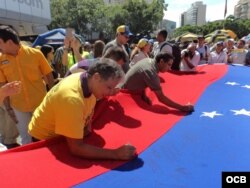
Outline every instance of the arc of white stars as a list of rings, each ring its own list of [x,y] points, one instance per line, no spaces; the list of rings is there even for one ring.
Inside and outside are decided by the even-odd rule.
[[[239,83],[235,82],[226,82],[225,84],[234,86],[237,85],[241,85]]]
[[[209,117],[213,119],[215,116],[222,116],[224,115],[216,112],[218,111],[213,111],[211,112],[202,112],[202,115],[199,117]]]
[[[235,115],[243,115],[250,116],[250,111],[248,111],[245,109],[242,109],[238,110],[230,110],[235,113],[233,114]]]

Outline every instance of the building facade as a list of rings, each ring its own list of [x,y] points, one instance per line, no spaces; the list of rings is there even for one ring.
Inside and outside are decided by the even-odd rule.
[[[205,24],[206,22],[206,6],[202,1],[198,1],[196,2],[191,4],[191,7],[186,11],[181,14],[181,26],[188,25],[194,25],[201,26]]]
[[[183,12],[180,17],[180,26],[184,26],[185,24],[186,22],[187,24],[187,19],[186,21],[187,16],[187,12]]]
[[[46,25],[50,24],[51,20],[50,4],[50,0],[38,0],[34,1],[28,0],[0,0],[0,24],[6,25],[10,25],[11,26],[18,32],[19,36],[26,36],[37,35],[44,32],[48,30]]]
[[[235,5],[234,10],[234,16],[237,18],[246,19],[250,19],[250,0],[241,0]]]
[[[168,38],[172,38],[173,33],[176,28],[176,22],[170,20],[164,19],[159,23],[158,28],[159,29],[166,29],[168,32]]]

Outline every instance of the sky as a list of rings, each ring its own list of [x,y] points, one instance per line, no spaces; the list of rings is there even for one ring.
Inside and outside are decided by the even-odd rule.
[[[178,28],[180,25],[180,17],[181,13],[182,13],[190,8],[192,3],[196,2],[197,1],[202,1],[202,0],[164,0],[166,1],[164,2],[168,4],[168,9],[165,13],[164,18],[176,22]],[[208,5],[207,6],[206,11],[206,20],[209,21],[224,19],[225,1],[226,0],[203,0],[203,5],[204,4]],[[227,16],[234,13],[234,6],[237,4],[238,0],[227,0]]]

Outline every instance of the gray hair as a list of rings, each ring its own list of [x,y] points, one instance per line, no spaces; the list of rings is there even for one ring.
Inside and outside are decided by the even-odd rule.
[[[192,42],[188,45],[187,49],[194,48],[196,48],[196,44]]]
[[[99,74],[103,80],[107,80],[110,78],[117,80],[122,80],[124,77],[125,76],[121,66],[114,61],[114,60],[107,58],[102,58],[98,59],[95,59],[97,60],[93,63],[92,63],[87,72],[89,77],[90,77],[96,73],[100,73]]]
[[[116,61],[118,61],[122,59],[125,63],[126,61],[126,55],[124,51],[121,47],[117,46],[113,46],[111,47],[107,50],[103,56],[103,57],[108,58],[110,58]]]

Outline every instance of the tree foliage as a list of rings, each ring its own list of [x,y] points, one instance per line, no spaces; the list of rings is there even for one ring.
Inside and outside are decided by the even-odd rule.
[[[98,20],[102,18],[102,15],[100,10],[102,10],[102,6],[104,5],[103,0],[80,0],[82,1],[76,0],[51,0],[51,9],[52,21],[50,25],[49,26],[50,29],[61,27],[65,28],[67,27],[71,27],[75,29],[77,33],[83,34],[85,33],[89,33],[91,29],[95,31],[95,29],[98,28]]]
[[[228,16],[230,17],[226,17],[228,18],[226,19],[224,24],[226,29],[229,29],[233,31],[237,34],[238,38],[242,38],[244,36],[248,35],[250,32],[250,20],[248,19],[240,19],[236,18],[233,16]]]
[[[229,15],[225,20],[210,22],[202,26],[192,26],[188,25],[181,27],[177,28],[174,33],[174,37],[180,36],[181,35],[187,32],[191,32],[197,34],[201,34],[206,35],[216,30],[223,29],[223,28],[227,30],[228,29],[233,31],[237,34],[238,38],[241,38],[249,34],[250,32],[250,20],[248,19],[236,19],[233,15]]]
[[[164,15],[163,11],[167,9],[167,4],[164,3],[164,0],[154,0],[150,4],[145,2],[145,0],[126,0],[124,4],[118,4],[110,5],[104,4],[103,0],[51,0],[51,7],[52,21],[49,27],[51,29],[61,27],[74,27],[77,33],[84,34],[94,31],[104,32],[107,37],[111,38],[114,36],[117,26],[124,24],[129,25],[131,30],[134,33],[140,33],[144,31],[152,31],[156,28],[157,24],[161,21]]]
[[[51,0],[51,9],[52,21],[49,27],[51,29],[61,27],[65,28],[67,27],[71,27],[75,28],[76,32],[82,35],[86,35],[94,31],[104,33],[105,38],[112,39],[115,34],[117,26],[125,24],[130,26],[131,31],[135,34],[156,30],[158,24],[162,19],[164,15],[164,10],[167,10],[167,5],[164,0],[153,0],[150,4],[145,2],[145,0],[126,0],[124,4],[104,4],[103,0]],[[243,37],[250,33],[250,20],[246,19],[237,19],[230,14],[225,20],[210,22],[202,26],[194,26],[188,25],[176,29],[173,35],[175,37],[182,35],[184,33],[189,32],[206,35],[216,30],[224,28],[229,29],[235,32],[239,38]]]

